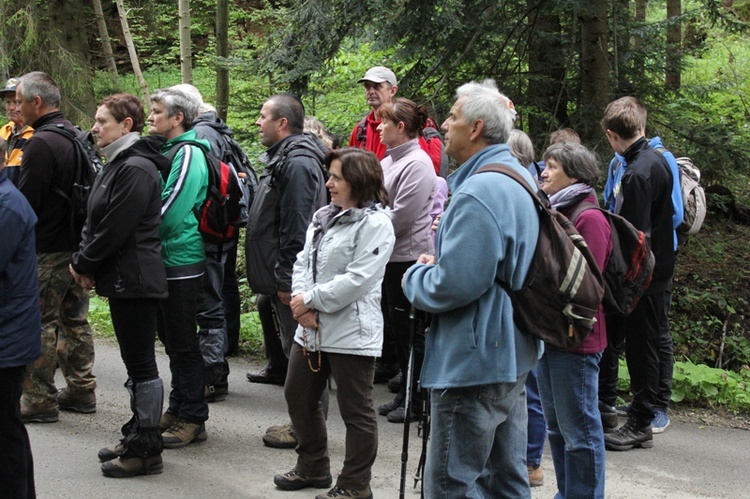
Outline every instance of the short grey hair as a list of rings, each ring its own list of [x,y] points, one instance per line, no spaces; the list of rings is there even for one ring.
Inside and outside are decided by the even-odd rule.
[[[499,91],[494,80],[486,79],[482,83],[472,82],[463,85],[457,89],[456,95],[458,99],[463,98],[461,112],[463,119],[468,125],[478,120],[482,120],[484,124],[483,139],[489,144],[506,143],[514,126],[516,113],[511,100]]]
[[[168,117],[173,117],[180,113],[183,115],[182,127],[186,130],[191,129],[200,111],[200,103],[183,92],[172,87],[169,88],[156,90],[151,96],[151,103],[155,102],[163,104],[166,108]]]
[[[36,96],[40,97],[44,106],[52,108],[59,108],[61,100],[61,94],[58,86],[51,76],[46,73],[39,71],[33,71],[22,76],[19,83],[23,97],[28,102],[32,101]]]
[[[535,154],[532,142],[528,135],[524,132],[518,129],[513,129],[507,142],[511,153],[524,167],[527,167],[533,163],[535,158]]]
[[[543,159],[546,163],[549,159],[553,159],[560,163],[565,174],[569,177],[594,188],[599,180],[600,172],[597,157],[588,149],[585,146],[571,142],[561,142],[549,146],[543,155]]]

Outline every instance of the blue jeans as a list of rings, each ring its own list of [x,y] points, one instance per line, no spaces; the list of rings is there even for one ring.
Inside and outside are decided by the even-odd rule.
[[[563,499],[604,497],[605,477],[605,452],[603,430],[598,404],[598,364],[602,353],[584,354],[546,350],[537,367],[537,380],[548,429],[549,443],[556,474],[558,493],[555,497]]]
[[[526,373],[514,383],[501,383],[468,387],[431,390],[431,444],[428,449],[425,473],[425,498],[531,498],[524,457],[527,443],[527,416],[525,386]]]
[[[527,446],[527,464],[535,467],[540,465],[547,433],[546,424],[538,389],[537,380],[536,369],[529,372],[526,382],[528,423],[527,428],[528,441]]]

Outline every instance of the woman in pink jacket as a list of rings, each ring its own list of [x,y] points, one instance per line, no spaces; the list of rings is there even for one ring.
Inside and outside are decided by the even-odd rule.
[[[378,127],[382,144],[387,144],[387,154],[381,161],[396,240],[394,250],[387,265],[383,285],[383,297],[382,304],[385,321],[385,334],[390,334],[395,341],[402,375],[401,390],[394,400],[379,407],[378,412],[394,423],[403,423],[407,415],[404,407],[408,366],[410,326],[409,311],[411,307],[401,288],[401,280],[407,269],[413,265],[421,254],[434,254],[431,210],[433,206],[433,197],[437,178],[430,157],[419,145],[419,139],[428,117],[426,108],[407,99],[397,98],[392,103],[382,105],[377,111],[382,123]],[[420,415],[422,399],[416,389],[424,353],[424,336],[416,333],[413,347],[414,357],[410,410],[408,416],[413,420]]]
[[[604,498],[605,470],[605,453],[603,429],[598,404],[598,363],[607,342],[604,309],[600,306],[593,329],[580,346],[570,351],[558,351],[547,347],[537,367],[537,381],[548,430],[548,438],[556,474],[559,496],[567,498]],[[546,167],[541,176],[543,190],[548,194],[552,207],[569,217],[581,202],[598,204],[594,188],[599,177],[599,169],[595,156],[581,144],[559,143],[549,146],[543,157]],[[589,247],[600,269],[604,269],[612,251],[611,230],[605,217],[598,209],[585,209],[572,222]]]

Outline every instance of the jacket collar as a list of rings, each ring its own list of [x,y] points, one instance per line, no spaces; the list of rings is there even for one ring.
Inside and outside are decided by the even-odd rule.
[[[396,147],[387,149],[387,155],[390,155],[394,162],[395,162],[417,149],[420,149],[418,138],[414,138]]]

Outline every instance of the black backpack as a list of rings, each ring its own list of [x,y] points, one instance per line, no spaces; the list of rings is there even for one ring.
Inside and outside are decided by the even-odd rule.
[[[60,123],[50,123],[40,127],[34,132],[48,131],[60,134],[73,142],[76,156],[76,167],[73,186],[70,195],[56,186],[52,186],[52,190],[66,200],[71,209],[71,230],[74,235],[74,239],[78,239],[85,222],[87,214],[87,203],[90,191],[96,177],[103,167],[103,163],[94,143],[91,132],[82,130],[76,126],[76,131],[70,130]]]
[[[222,133],[223,138],[226,146],[222,160],[234,169],[239,178],[243,193],[243,197],[240,203],[241,213],[238,225],[240,228],[246,226],[249,218],[249,210],[253,200],[258,184],[258,177],[249,159],[238,142],[228,134]]]
[[[232,167],[207,152],[200,143],[192,141],[183,141],[173,146],[165,155],[171,163],[179,149],[191,145],[197,146],[202,152],[206,160],[208,171],[208,184],[206,198],[198,209],[194,213],[199,223],[199,230],[205,242],[219,245],[221,252],[221,245],[233,240],[237,231],[242,225],[242,210],[241,205],[244,194],[240,179]]]
[[[514,308],[514,321],[519,330],[545,342],[548,348],[559,350],[569,350],[579,345],[590,332],[596,322],[596,316],[604,294],[604,284],[599,268],[585,241],[566,217],[550,207],[545,194],[535,192],[521,175],[509,166],[498,164],[491,164],[482,167],[475,173],[494,172],[505,174],[523,186],[532,198],[539,214],[539,235],[533,258],[522,288],[517,290],[510,289],[506,283],[498,281],[509,294]]]
[[[612,253],[603,272],[605,287],[605,293],[603,303],[606,313],[615,313],[627,316],[631,313],[650,284],[655,264],[655,259],[645,233],[637,229],[623,217],[603,209],[592,203],[582,201],[571,214],[570,219],[574,224],[581,212],[591,209],[596,209],[605,215],[610,225],[613,248]]]

